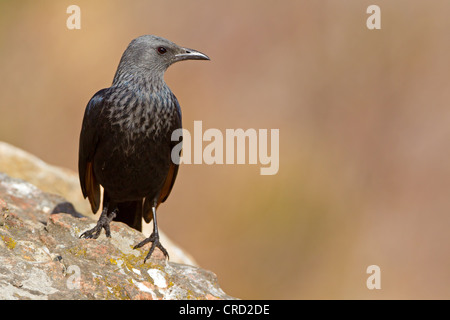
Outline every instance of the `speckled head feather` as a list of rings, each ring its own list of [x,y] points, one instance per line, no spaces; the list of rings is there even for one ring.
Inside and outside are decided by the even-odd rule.
[[[130,77],[136,76],[150,78],[157,80],[163,80],[164,73],[170,65],[176,62],[184,60],[210,60],[208,56],[198,51],[182,47],[164,38],[152,35],[143,35],[131,41],[121,58],[113,83],[116,84],[122,81],[129,81]]]

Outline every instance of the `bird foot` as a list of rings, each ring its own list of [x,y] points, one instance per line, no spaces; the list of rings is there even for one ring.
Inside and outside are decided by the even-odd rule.
[[[150,236],[141,242],[134,246],[134,250],[135,249],[139,248],[150,242],[152,242],[151,248],[150,249],[144,260],[144,264],[146,260],[150,258],[155,248],[159,248],[161,250],[165,257],[169,258],[168,252],[167,251],[161,244],[159,240],[159,235],[157,232],[155,235],[154,231]]]
[[[99,219],[96,226],[90,230],[86,231],[80,235],[80,238],[91,239],[96,239],[98,238],[100,234],[102,229],[105,229],[106,237],[111,237],[110,224],[110,223],[114,218],[116,216],[116,212],[114,211],[109,214],[111,215],[103,214],[103,212],[101,216]]]

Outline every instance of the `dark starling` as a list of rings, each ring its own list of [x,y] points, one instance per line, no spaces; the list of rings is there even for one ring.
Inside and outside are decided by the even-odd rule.
[[[160,203],[164,202],[170,194],[178,172],[178,161],[172,161],[171,150],[179,141],[171,141],[172,132],[182,127],[181,110],[177,99],[164,81],[164,73],[169,66],[176,62],[184,60],[210,60],[206,55],[195,50],[184,48],[163,38],[151,35],[145,35],[132,40],[121,59],[111,87],[100,90],[91,99],[86,107],[80,136],[79,153],[79,174],[81,186],[84,197],[88,197],[93,212],[97,213],[100,203],[100,185],[104,187],[102,213],[95,227],[83,233],[80,238],[98,238],[103,227],[107,236],[111,237],[109,224],[113,220],[123,222],[135,229],[142,231],[142,217],[148,223],[153,219],[153,233],[146,239],[134,247],[138,248],[152,241],[152,245],[144,261],[151,257],[156,246],[168,257],[168,253],[159,241],[156,211]]]

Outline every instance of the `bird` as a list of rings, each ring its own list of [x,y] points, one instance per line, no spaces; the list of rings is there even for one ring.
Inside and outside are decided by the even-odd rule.
[[[103,228],[107,237],[111,237],[110,221],[120,221],[137,230],[142,231],[142,218],[149,224],[153,219],[153,231],[150,236],[133,247],[137,249],[148,243],[152,244],[143,262],[150,258],[155,248],[159,248],[167,259],[169,252],[160,244],[156,212],[159,205],[167,200],[175,183],[178,171],[180,153],[172,158],[172,148],[181,141],[171,141],[173,131],[182,128],[182,116],[179,102],[164,80],[164,74],[168,67],[177,62],[188,60],[211,60],[208,56],[198,51],[180,46],[164,38],[153,35],[143,35],[132,40],[122,55],[111,86],[95,93],[86,106],[80,132],[78,165],[79,177],[83,196],[89,200],[94,215],[99,210],[101,194],[100,187],[103,186],[103,202],[102,211],[95,227],[81,234],[80,238],[97,239]]]

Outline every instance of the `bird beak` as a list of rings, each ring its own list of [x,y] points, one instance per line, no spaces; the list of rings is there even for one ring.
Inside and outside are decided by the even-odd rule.
[[[185,60],[210,60],[210,58],[206,55],[198,51],[192,49],[184,48],[180,48],[180,53],[176,54],[175,57],[175,62]]]

